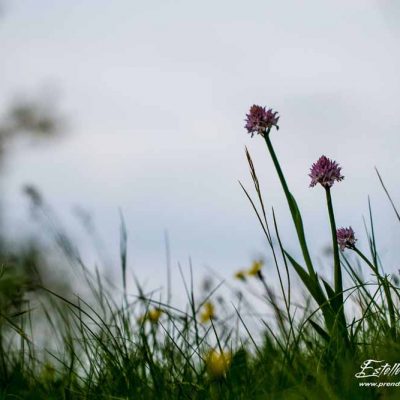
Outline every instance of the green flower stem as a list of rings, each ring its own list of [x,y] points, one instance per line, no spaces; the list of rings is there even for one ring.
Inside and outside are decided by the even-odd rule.
[[[388,308],[391,327],[391,333],[393,338],[396,339],[396,322],[395,311],[393,301],[388,283],[386,279],[381,276],[379,272],[378,267],[371,262],[356,246],[351,247],[369,267],[370,267],[377,277],[378,281],[382,284],[385,294],[387,301]]]
[[[340,262],[338,245],[337,240],[337,233],[334,212],[333,210],[331,192],[329,186],[326,189],[326,197],[329,216],[331,229],[333,250],[334,258],[334,280],[335,292],[338,298],[342,304],[343,302],[343,294],[342,275]]]
[[[326,299],[319,282],[318,277],[314,269],[307,245],[303,225],[302,218],[296,202],[290,191],[269,137],[270,129],[265,132],[264,137],[266,144],[279,178],[287,200],[300,245],[304,260],[306,264],[308,272],[308,276],[303,276],[300,265],[296,270],[303,282],[309,288],[310,292],[321,308],[328,331],[334,334],[336,317],[334,311],[331,306],[330,302]],[[341,328],[346,327],[343,323],[339,323]],[[343,318],[340,318],[339,322],[343,322]],[[291,261],[294,266],[297,264],[293,264],[294,260]]]
[[[326,187],[326,197],[331,229],[333,251],[334,257],[334,285],[335,295],[333,299],[331,299],[332,303],[334,309],[337,314],[338,322],[338,328],[341,335],[346,342],[348,337],[347,335],[346,320],[344,310],[343,292],[342,275],[340,260],[338,244],[337,239],[337,233],[335,219],[332,202],[331,192],[329,187]]]
[[[304,259],[310,274],[313,278],[316,276],[308,249],[305,236],[304,231],[302,220],[294,198],[290,192],[285,178],[276,155],[269,136],[270,129],[268,129],[264,136],[266,143],[268,149],[275,167],[283,189],[286,197],[299,240],[300,245]]]

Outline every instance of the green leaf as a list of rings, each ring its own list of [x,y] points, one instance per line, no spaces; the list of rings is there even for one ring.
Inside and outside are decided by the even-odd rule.
[[[328,298],[333,309],[335,313],[338,313],[342,308],[342,304],[340,300],[340,297],[336,294],[335,294],[334,290],[325,280],[321,278],[328,296]]]
[[[292,256],[285,251],[284,251],[289,260],[299,276],[312,296],[320,307],[327,303],[327,300],[323,293],[315,274],[314,276],[310,276],[304,268],[294,260]]]
[[[331,337],[330,336],[324,329],[312,320],[310,319],[309,321],[310,323],[318,334],[322,337],[325,341],[330,342]]]
[[[321,279],[323,283],[329,299],[332,299],[335,295],[335,293],[333,289],[325,280],[321,278]]]

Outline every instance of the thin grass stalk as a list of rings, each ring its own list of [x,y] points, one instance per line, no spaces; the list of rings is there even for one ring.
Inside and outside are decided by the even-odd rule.
[[[395,341],[397,336],[396,327],[396,321],[394,305],[389,286],[386,277],[382,277],[379,272],[378,267],[371,262],[355,245],[353,249],[359,256],[372,270],[375,274],[378,280],[382,285],[385,293],[389,313],[390,323],[390,331],[392,337]]]

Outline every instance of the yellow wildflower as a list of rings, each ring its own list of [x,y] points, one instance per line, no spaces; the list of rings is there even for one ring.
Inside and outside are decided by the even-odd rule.
[[[159,320],[163,312],[160,308],[155,308],[151,310],[149,310],[148,315],[148,320],[153,323],[158,323]]]
[[[153,309],[146,311],[148,312],[140,317],[139,316],[138,322],[141,323],[148,321],[155,324],[158,323],[159,320],[163,312],[160,308],[153,308]]]
[[[206,361],[206,366],[208,374],[212,377],[217,378],[225,375],[230,366],[231,362],[231,353],[227,352],[220,352],[214,349],[207,354]]]
[[[238,270],[240,271],[237,271],[234,275],[235,278],[239,280],[244,281],[246,280],[246,271],[242,270]]]
[[[212,302],[206,302],[203,307],[203,309],[201,313],[200,314],[200,322],[203,323],[207,322],[212,319],[215,318],[215,308]]]
[[[259,260],[256,260],[255,262],[254,260],[249,270],[247,270],[247,275],[250,276],[257,276],[261,270],[264,264],[263,261]]]

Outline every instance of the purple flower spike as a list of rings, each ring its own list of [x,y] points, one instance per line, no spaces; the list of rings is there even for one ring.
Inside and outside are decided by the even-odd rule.
[[[249,114],[246,114],[246,123],[245,127],[252,137],[254,133],[257,133],[263,135],[266,131],[274,126],[279,129],[277,124],[279,119],[278,112],[274,112],[270,109],[266,110],[266,107],[262,107],[257,105],[253,105],[250,109]]]
[[[353,229],[351,227],[347,228],[341,228],[337,230],[337,238],[338,244],[339,246],[342,251],[346,248],[353,249],[357,240],[355,237]]]
[[[319,158],[317,162],[312,165],[309,176],[311,179],[310,187],[314,187],[319,182],[325,189],[332,187],[335,181],[341,181],[345,178],[341,174],[341,167],[334,161],[330,159],[323,155]]]

